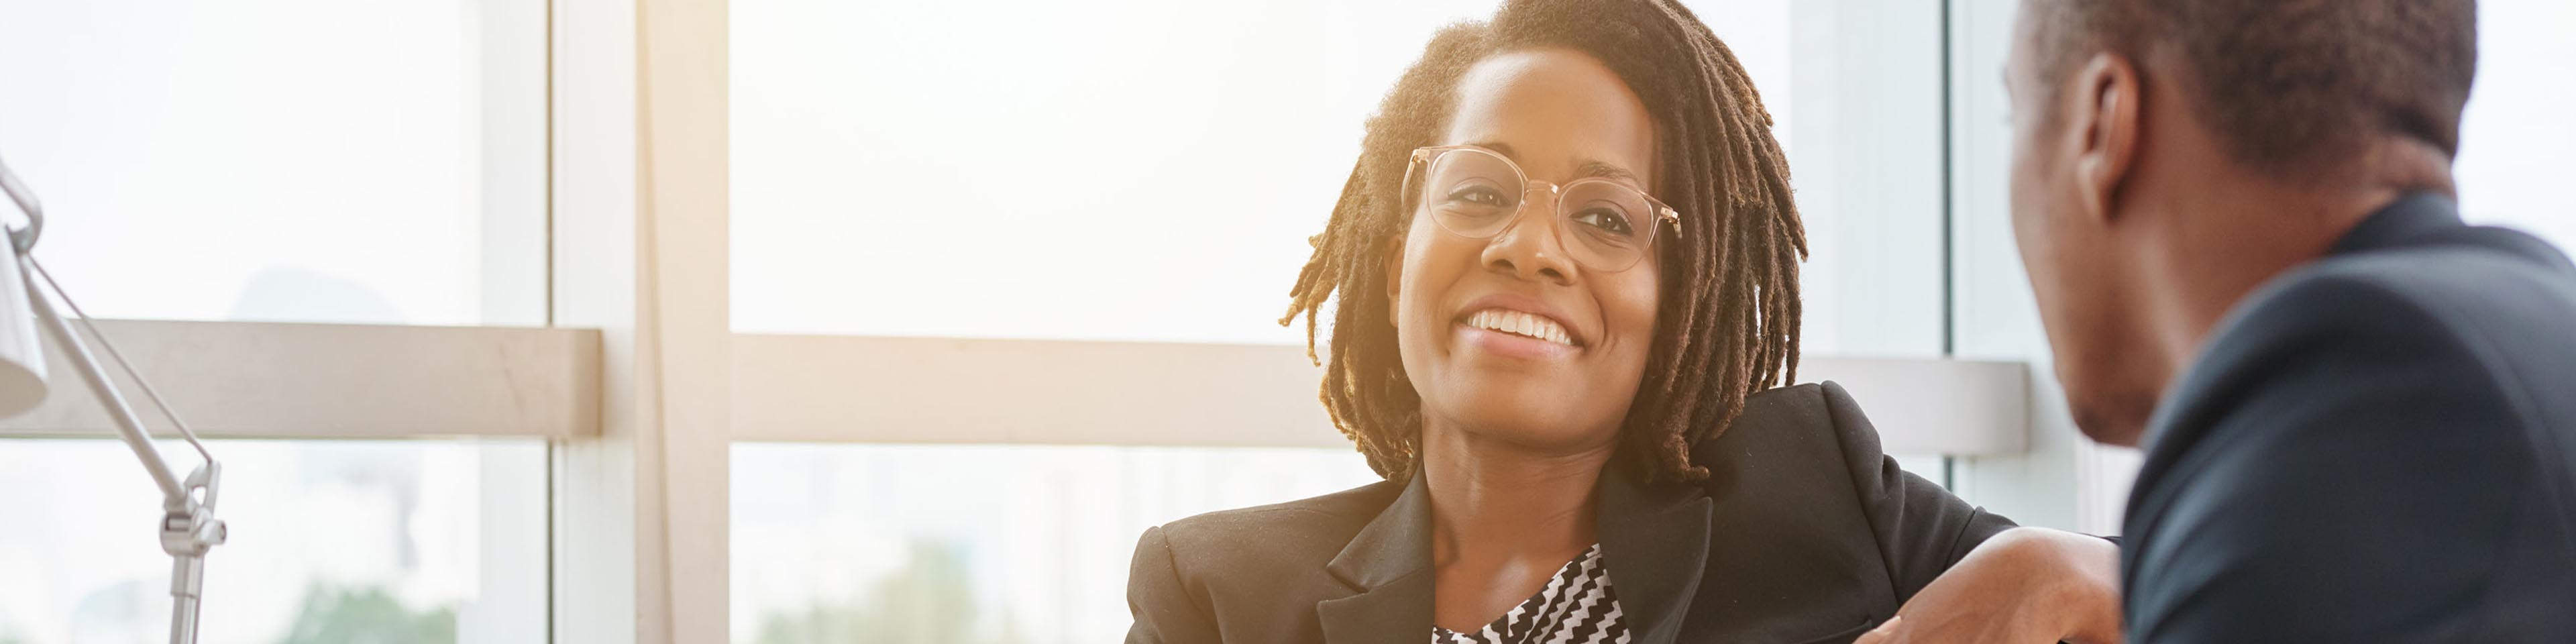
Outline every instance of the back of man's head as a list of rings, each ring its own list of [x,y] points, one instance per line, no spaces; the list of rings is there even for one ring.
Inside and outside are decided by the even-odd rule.
[[[2110,443],[2135,443],[2167,384],[2229,307],[2264,280],[2317,257],[2369,213],[2411,191],[2449,192],[2461,121],[2477,61],[2474,0],[2025,0],[2008,73],[2014,108],[2013,226],[2072,411],[2087,434]]]
[[[2043,78],[2060,78],[2089,54],[2108,50],[2139,60],[2171,60],[2197,115],[2241,164],[2285,178],[2311,174],[2391,137],[2421,141],[2449,155],[2457,154],[2461,117],[2476,66],[2475,3],[2471,0],[2031,0],[2024,10],[2036,12]]]

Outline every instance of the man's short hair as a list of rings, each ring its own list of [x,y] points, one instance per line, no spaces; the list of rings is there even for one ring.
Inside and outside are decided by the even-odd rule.
[[[2456,156],[2461,116],[2475,72],[2475,0],[2029,0],[2023,10],[2036,12],[2041,68],[2051,88],[2092,52],[2107,50],[2128,55],[2144,68],[2149,53],[2168,53],[2184,67],[2178,82],[2188,87],[2196,116],[2221,137],[2231,156],[2253,168],[2293,175],[2325,168],[2388,136],[2416,139]]]

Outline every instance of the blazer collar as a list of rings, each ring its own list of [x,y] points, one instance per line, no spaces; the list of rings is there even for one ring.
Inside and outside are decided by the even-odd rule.
[[[1698,485],[1647,484],[1641,470],[1620,457],[1604,470],[1596,487],[1599,500],[1597,523],[1605,563],[1636,644],[1672,643],[1702,579],[1709,555],[1714,503]],[[1317,611],[1329,644],[1416,644],[1428,636],[1432,623],[1433,576],[1430,564],[1430,500],[1422,475],[1417,471],[1392,503],[1361,530],[1327,566],[1327,571],[1359,593],[1317,603]]]
[[[2412,193],[2401,197],[2367,216],[2342,236],[2329,250],[2329,254],[2340,254],[2407,245],[2442,230],[2459,228],[2465,225],[2458,213],[2456,204],[2448,198],[2434,193]]]
[[[1701,486],[1669,483],[1647,484],[1644,473],[1627,458],[1617,458],[1603,473],[1599,485],[1598,528],[1604,558],[1618,602],[1627,619],[1635,644],[1662,644],[1676,639],[1707,567],[1713,522],[1713,502]]]
[[[1319,602],[1316,608],[1328,644],[1418,644],[1429,637],[1432,625],[1432,573],[1430,565],[1430,502],[1424,478],[1417,469],[1396,499],[1366,526],[1326,566],[1331,575],[1360,592],[1351,596]]]

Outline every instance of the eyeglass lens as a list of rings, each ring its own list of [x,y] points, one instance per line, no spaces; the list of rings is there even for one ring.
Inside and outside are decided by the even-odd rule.
[[[1654,231],[1654,207],[1641,190],[1603,178],[1585,178],[1570,183],[1557,190],[1553,222],[1568,253],[1587,268],[1605,271],[1620,271],[1638,262],[1646,252]],[[1472,149],[1451,149],[1434,156],[1422,176],[1423,201],[1439,225],[1454,234],[1482,240],[1500,234],[1516,219],[1525,200],[1541,190],[1529,184],[1510,162],[1493,153]]]

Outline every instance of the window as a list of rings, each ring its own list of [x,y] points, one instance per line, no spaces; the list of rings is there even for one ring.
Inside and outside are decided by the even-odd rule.
[[[1329,493],[1379,480],[1349,450],[1290,448],[1192,448],[1010,445],[824,445],[774,443],[738,445],[733,451],[733,641],[766,644],[863,641],[1014,642],[1091,642],[1119,640],[1129,624],[1122,588],[1138,536],[1147,528],[1182,516]]]
[[[392,3],[268,0],[215,4],[141,0],[114,3],[0,2],[0,88],[0,157],[43,200],[49,217],[34,255],[93,316],[166,320],[537,326],[547,324],[546,3],[461,0]],[[202,642],[538,642],[547,636],[547,448],[540,436],[462,439],[492,428],[337,424],[258,428],[222,422],[244,404],[208,405],[209,396],[272,393],[238,387],[166,387],[200,369],[252,382],[281,368],[273,362],[189,364],[190,352],[155,352],[166,324],[103,325],[189,419],[219,435],[282,435],[335,440],[209,440],[225,471],[217,515],[230,523],[231,540],[208,555]],[[159,495],[125,446],[113,441],[80,379],[57,367],[48,404],[91,416],[29,414],[0,427],[0,611],[0,642],[154,641],[167,636],[170,564],[151,532]],[[423,377],[418,362],[379,364],[364,380]],[[362,340],[336,350],[383,358],[386,345]],[[282,397],[300,407],[334,407],[305,393]],[[183,476],[195,456],[164,444]],[[305,330],[264,326],[281,339],[312,338]],[[236,349],[258,359],[278,356],[274,345]],[[31,426],[77,416],[71,425]]]
[[[217,511],[232,527],[232,539],[208,556],[203,641],[292,644],[369,640],[423,642],[542,642],[544,621],[545,449],[536,441],[226,441],[208,445],[227,465]],[[103,440],[12,440],[0,449],[0,570],[0,642],[154,641],[167,637],[170,565],[151,529],[160,497],[123,444]]]
[[[50,216],[34,255],[96,316],[128,318],[440,324],[544,324],[544,7],[539,3],[462,0],[387,3],[275,0],[214,4],[142,0],[134,2],[11,2],[0,28],[0,83],[15,100],[0,102],[0,156],[43,199]]]
[[[1033,1],[974,6],[796,0],[732,1],[732,326],[742,332],[1301,344],[1303,330],[1278,326],[1286,289],[1311,251],[1304,239],[1322,229],[1356,154],[1364,120],[1441,24],[1491,15],[1491,0],[1398,3],[1334,2],[1250,6],[1155,0],[1073,5]],[[1816,259],[1807,266],[1807,347],[1816,352],[1939,356],[1939,118],[1936,109],[1895,109],[1878,103],[1937,105],[1940,75],[1935,13],[1796,8],[1810,28],[1793,30],[1791,2],[1739,0],[1698,3],[1704,19],[1732,45],[1764,93],[1798,176]],[[1012,167],[1007,179],[982,169]]]
[[[2576,174],[2576,123],[2563,118],[2566,105],[2576,104],[2576,79],[2564,70],[2565,61],[2576,60],[2576,42],[2558,36],[2568,25],[2576,24],[2576,6],[2541,0],[2479,3],[2479,68],[2462,126],[2461,151],[2454,167],[2465,219],[2514,227],[2549,239],[2563,250],[2576,248],[2576,196],[2563,189],[2565,180]]]
[[[1303,329],[1274,323],[1356,156],[1365,117],[1443,23],[1491,15],[1492,0],[1241,5],[1159,0],[959,6],[912,3],[734,0],[731,4],[731,288],[735,370],[730,637],[737,642],[837,641],[934,632],[936,641],[1094,641],[1117,638],[1129,622],[1119,592],[1136,538],[1145,527],[1206,511],[1286,501],[1377,480],[1323,417],[1302,355]],[[1712,0],[1693,7],[1736,51],[1762,92],[1795,169],[1815,256],[1804,272],[1809,355],[1942,356],[1940,64],[1936,6],[1895,12],[1753,0]],[[1165,391],[1158,384],[1214,398],[1206,415],[1128,411],[1119,391]],[[1904,462],[1939,481],[1940,457],[1927,453]]]

